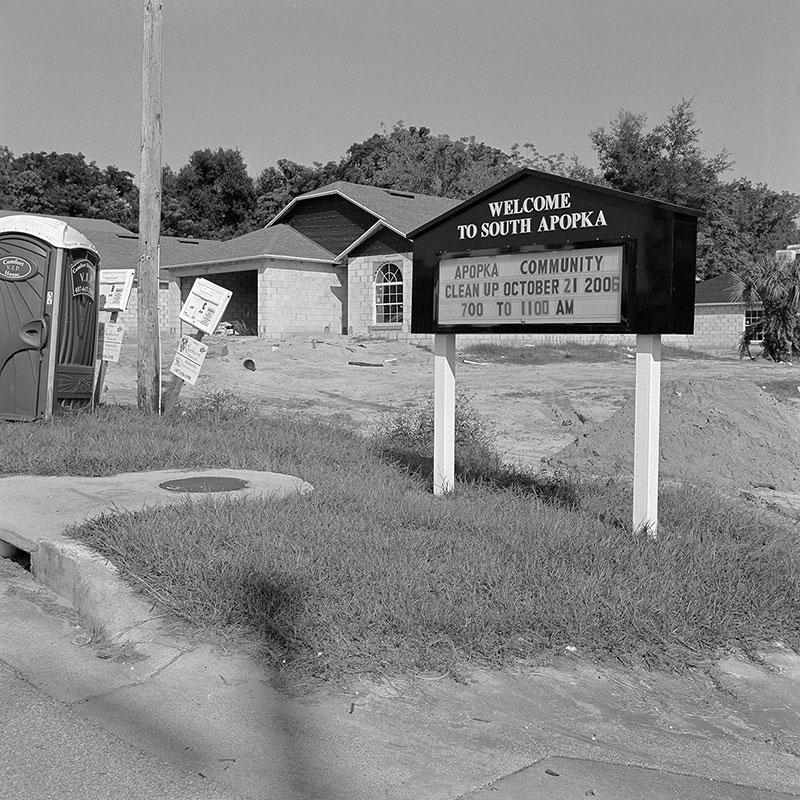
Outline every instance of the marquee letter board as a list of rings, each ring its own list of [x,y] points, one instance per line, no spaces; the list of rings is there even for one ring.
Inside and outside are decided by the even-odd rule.
[[[525,168],[408,234],[413,240],[412,333],[593,333],[688,334],[693,333],[697,222],[699,211]]]

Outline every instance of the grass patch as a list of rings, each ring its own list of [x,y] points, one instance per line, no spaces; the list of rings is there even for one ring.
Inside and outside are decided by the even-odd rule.
[[[382,675],[436,671],[458,677],[473,664],[501,667],[520,659],[544,659],[571,644],[584,656],[679,669],[699,663],[730,647],[749,651],[774,638],[800,647],[800,567],[790,532],[770,525],[755,512],[689,488],[662,492],[659,538],[633,537],[629,531],[630,491],[614,481],[585,484],[563,475],[544,479],[502,467],[464,475],[455,494],[435,499],[421,473],[382,458],[389,436],[380,447],[349,430],[299,416],[259,417],[231,396],[217,395],[187,407],[171,421],[145,417],[129,409],[107,408],[94,415],[67,414],[40,425],[2,424],[0,458],[3,471],[86,474],[180,466],[219,466],[288,471],[312,482],[315,492],[278,501],[244,500],[208,501],[102,518],[71,530],[71,535],[105,553],[132,584],[192,626],[253,642],[272,663],[285,663],[297,674],[327,679],[357,672]],[[409,437],[411,451],[425,439]]]

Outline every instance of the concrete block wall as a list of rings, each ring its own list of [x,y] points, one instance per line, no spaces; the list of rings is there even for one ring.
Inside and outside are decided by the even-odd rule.
[[[351,335],[410,341],[426,344],[431,340],[429,335],[411,335],[410,330],[411,300],[411,253],[378,256],[364,256],[349,260],[348,268],[348,307],[346,316],[348,331]],[[661,340],[665,345],[689,349],[737,352],[739,338],[744,328],[744,306],[734,304],[697,306],[694,335],[664,335]],[[605,334],[461,334],[457,340],[465,345],[480,343],[491,343],[520,346],[530,344],[557,346],[570,344],[635,346],[635,335]],[[379,266],[388,261],[401,264],[404,280],[404,320],[402,325],[376,325],[374,275]]]
[[[685,349],[734,354],[738,353],[738,342],[744,327],[744,306],[733,304],[697,306],[695,318],[694,335],[662,335],[662,345]],[[561,346],[573,344],[635,347],[637,337],[633,334],[477,334],[458,334],[457,341],[459,348],[483,344],[494,344],[508,346]],[[372,335],[379,335],[383,338],[399,339],[426,346],[432,346],[432,336],[427,334],[407,334],[400,332],[381,334],[373,329]]]
[[[694,333],[690,338],[694,349],[728,350],[737,351],[739,339],[745,327],[745,306],[741,304],[712,304],[696,306],[695,314]]]
[[[173,320],[172,310],[174,302],[174,289],[171,284],[165,281],[159,281],[159,328],[162,333],[173,335],[178,331]],[[126,310],[118,313],[117,321],[126,326],[126,334],[135,333],[138,329],[138,289],[134,284]],[[177,311],[173,318],[177,321]]]
[[[309,332],[339,334],[343,331],[343,307],[347,300],[347,291],[348,278],[346,268],[300,262],[274,260],[259,270],[258,291],[258,335],[292,334]]]
[[[350,334],[363,336],[374,335],[392,339],[406,338],[410,333],[411,279],[412,262],[410,253],[376,256],[364,256],[352,259],[348,263],[347,329]],[[386,262],[399,264],[403,275],[403,296],[404,312],[402,324],[375,324],[375,274],[380,266]]]

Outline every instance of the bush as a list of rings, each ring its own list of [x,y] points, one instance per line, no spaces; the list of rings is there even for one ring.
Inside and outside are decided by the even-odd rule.
[[[224,390],[216,390],[199,395],[192,399],[181,401],[179,407],[181,414],[197,422],[220,423],[246,421],[258,416],[258,412],[249,401],[233,392]]]
[[[376,445],[379,452],[390,459],[416,472],[432,471],[434,439],[434,402],[432,397],[426,397],[385,418],[376,437]],[[496,434],[492,424],[473,407],[471,397],[457,394],[455,405],[455,470],[458,477],[466,479],[484,479],[503,470],[503,460],[496,444]]]

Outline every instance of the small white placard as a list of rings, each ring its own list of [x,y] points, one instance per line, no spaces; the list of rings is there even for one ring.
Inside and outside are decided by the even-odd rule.
[[[99,288],[100,304],[100,309],[107,311],[123,311],[127,308],[133,284],[135,274],[134,270],[118,269],[120,270],[100,270]]]
[[[196,279],[179,315],[179,318],[205,334],[213,334],[219,324],[233,292],[201,278]]]
[[[195,385],[208,350],[208,346],[188,336],[182,336],[179,342],[177,351],[170,369],[171,373],[190,385]]]
[[[109,362],[119,362],[122,344],[125,331],[125,324],[106,322],[102,324],[101,338],[102,344],[102,360]]]

